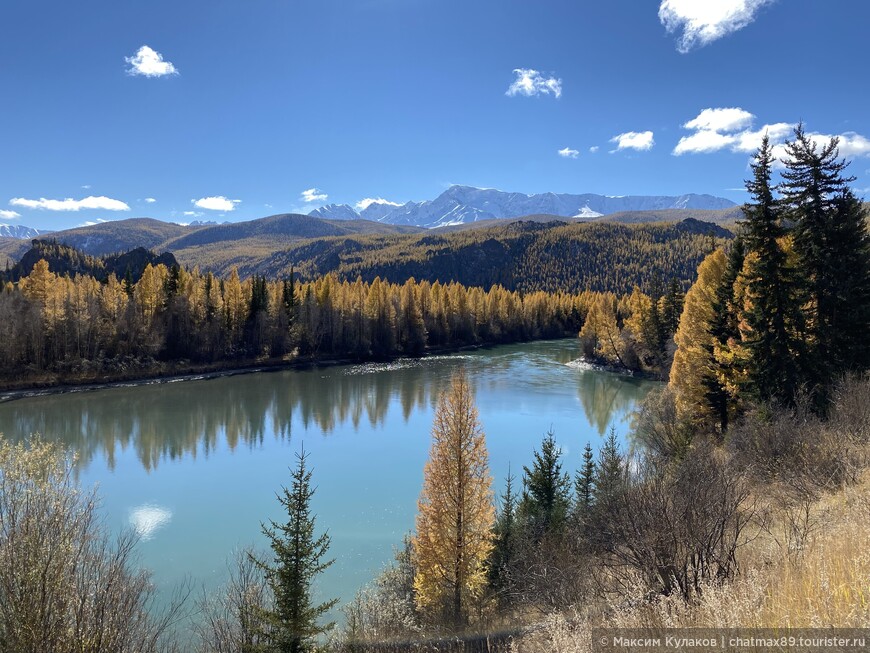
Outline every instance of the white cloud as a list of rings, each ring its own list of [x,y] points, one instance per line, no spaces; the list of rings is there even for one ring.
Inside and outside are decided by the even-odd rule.
[[[599,148],[599,146],[592,146],[588,149],[590,153],[594,153],[598,152]]]
[[[304,202],[308,203],[312,202],[325,201],[328,199],[328,195],[316,188],[312,188],[305,190],[301,193],[301,197]]]
[[[203,213],[195,211],[184,211],[182,215],[194,217],[199,217],[203,215]]]
[[[507,91],[506,95],[511,96],[520,95],[529,96],[533,96],[541,94],[551,94],[558,98],[562,95],[562,80],[554,77],[546,77],[536,70],[519,68],[512,71],[516,74],[516,78]]]
[[[733,107],[731,108],[707,108],[701,111],[697,117],[687,122],[682,126],[686,129],[697,130],[706,130],[718,132],[728,132],[740,130],[751,125],[755,116],[741,108]]]
[[[663,0],[660,5],[658,14],[660,21],[669,33],[678,33],[677,48],[679,52],[686,53],[695,48],[704,46],[745,27],[754,21],[759,10],[766,5],[770,4],[775,0]]]
[[[579,151],[568,147],[558,150],[559,157],[576,159],[579,155]]]
[[[107,220],[102,219],[98,219],[94,221],[87,221],[78,225],[79,227],[90,226],[94,226],[103,223],[107,222]]]
[[[82,185],[81,188],[87,190],[91,189],[91,185],[89,184],[85,184],[87,185]]]
[[[709,108],[704,110],[695,118],[685,123],[682,127],[696,131],[692,134],[682,137],[674,149],[672,154],[679,155],[693,153],[709,153],[727,149],[736,153],[753,153],[757,151],[764,135],[768,134],[774,158],[782,160],[786,155],[784,143],[793,133],[796,124],[781,122],[766,124],[755,130],[751,129],[751,124],[756,116],[739,108]],[[870,155],[870,139],[855,132],[845,132],[836,136],[839,140],[839,155],[848,159]],[[829,142],[833,135],[811,132],[806,135],[820,147]]]
[[[837,136],[839,140],[839,153],[841,157],[850,158],[865,156],[870,156],[870,140],[864,136],[853,132],[846,132]],[[827,135],[813,133],[809,135],[817,142],[821,144],[826,143],[830,140],[831,136]]]
[[[356,203],[355,207],[358,212],[367,209],[371,204],[385,205],[398,207],[403,205],[400,203],[394,202],[381,198],[365,198]]]
[[[144,199],[144,201],[149,204],[152,204],[156,202],[157,201],[155,198],[149,197]]]
[[[148,77],[158,77],[178,74],[178,71],[172,63],[164,60],[162,55],[146,45],[142,45],[136,53],[136,54],[130,57],[125,57],[125,61],[131,66],[126,72],[131,75],[140,75]]]
[[[609,141],[617,144],[617,150],[632,149],[643,151],[650,150],[655,144],[652,131],[646,131],[642,132],[627,132],[617,135]]]
[[[673,154],[677,156],[688,153],[705,153],[714,152],[725,148],[733,144],[737,137],[732,134],[722,134],[718,132],[707,130],[700,130],[689,136],[682,137],[674,149]]]
[[[737,107],[728,108],[707,108],[701,111],[697,117],[683,124],[684,129],[695,130],[692,134],[681,138],[673,151],[674,155],[694,153],[708,153],[729,149],[733,152],[751,153],[757,150],[765,133],[769,136],[771,144],[776,148],[792,131],[795,125],[783,122],[767,124],[756,130],[750,128],[756,116],[749,112]]]
[[[42,198],[38,200],[22,198],[14,198],[10,201],[10,205],[28,208],[55,211],[77,211],[85,209],[116,211],[127,211],[131,208],[122,201],[102,196],[89,196],[80,200],[75,200],[71,198],[60,200]]]
[[[235,199],[229,199],[223,196],[211,196],[190,201],[198,208],[214,211],[231,211],[235,210],[237,204],[241,202],[241,200]]]
[[[749,130],[745,130],[733,136],[734,140],[731,146],[732,151],[739,152],[754,153],[760,147],[764,134],[767,134],[771,143],[775,145],[783,142],[788,136],[792,134],[795,124],[781,122],[783,123],[767,124],[755,131]]]
[[[0,210],[0,218],[7,219],[11,220],[21,218],[20,214],[14,211],[10,210]]]

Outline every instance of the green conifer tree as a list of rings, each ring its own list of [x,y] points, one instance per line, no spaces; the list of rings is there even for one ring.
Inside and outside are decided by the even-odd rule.
[[[592,517],[589,531],[594,542],[600,547],[606,548],[612,544],[613,537],[612,518],[619,511],[619,504],[625,484],[625,461],[618,442],[615,428],[611,427],[608,437],[599,452],[595,475]]]
[[[581,524],[586,525],[590,520],[594,502],[596,466],[591,444],[587,441],[583,454],[583,461],[577,473],[575,481],[575,501],[574,510],[576,518]]]
[[[330,538],[327,532],[315,537],[315,517],[311,513],[310,502],[315,490],[311,485],[312,472],[306,465],[308,456],[303,449],[296,456],[298,463],[291,472],[292,482],[290,489],[284,487],[277,498],[286,512],[286,522],[280,523],[271,519],[268,526],[263,523],[262,530],[269,540],[273,555],[271,562],[254,559],[264,572],[274,600],[273,606],[264,613],[263,620],[267,625],[267,651],[279,653],[303,653],[313,650],[318,636],[329,631],[335,623],[320,625],[318,620],[337,604],[337,599],[315,604],[312,595],[312,581],[335,561],[325,559],[330,543]]]
[[[848,371],[866,368],[868,316],[870,312],[867,286],[870,251],[865,223],[849,186],[855,178],[844,174],[849,163],[839,158],[838,139],[834,137],[820,147],[800,124],[795,130],[794,140],[786,143],[786,156],[781,191],[791,219],[795,222],[794,243],[805,293],[803,310],[807,320],[808,354],[802,367],[805,385],[812,391],[819,409],[825,410],[832,385],[840,375]]]
[[[675,334],[679,325],[680,318],[683,310],[683,305],[685,297],[680,281],[676,278],[672,278],[668,288],[667,294],[663,297],[663,313],[662,317],[668,336]]]
[[[568,474],[562,472],[561,451],[555,440],[553,431],[549,431],[543,439],[540,452],[535,451],[533,463],[531,468],[524,466],[523,484],[524,488],[518,511],[522,518],[525,526],[533,537],[539,538],[546,534],[559,531],[564,527],[570,505],[571,482]]]
[[[786,403],[793,401],[799,385],[798,364],[800,353],[802,321],[796,288],[795,272],[789,264],[787,254],[781,242],[786,233],[782,224],[780,204],[774,199],[771,178],[774,159],[768,136],[766,134],[752,164],[753,178],[745,182],[752,201],[744,205],[747,254],[751,255],[744,271],[748,308],[741,314],[746,326],[744,343],[750,354],[747,376],[750,390],[763,401],[775,400]]]
[[[516,521],[517,497],[514,488],[515,477],[508,468],[505,490],[501,496],[499,509],[494,527],[494,546],[490,559],[489,571],[490,583],[497,588],[503,587],[507,579],[507,574],[514,558],[516,546]]]

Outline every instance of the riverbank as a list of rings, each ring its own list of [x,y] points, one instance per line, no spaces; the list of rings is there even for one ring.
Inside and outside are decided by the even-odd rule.
[[[134,361],[116,372],[103,370],[101,374],[81,374],[75,378],[65,377],[59,372],[44,372],[40,378],[13,383],[0,383],[0,404],[24,398],[94,391],[108,388],[131,387],[213,379],[254,373],[369,363],[388,363],[404,358],[419,359],[431,356],[485,349],[508,343],[485,342],[459,346],[430,348],[418,356],[396,354],[388,357],[370,357],[318,358],[314,356],[290,356],[271,358],[247,359],[201,364],[197,364],[186,361],[159,361],[152,359],[145,364],[139,361]],[[634,370],[624,366],[611,364],[581,356],[567,365],[580,369],[610,373],[645,380],[659,381],[666,380],[662,375],[651,371]],[[571,337],[567,335],[560,338],[543,338],[521,342],[534,342],[563,339]]]
[[[462,346],[429,348],[421,356],[398,355],[388,357],[344,358],[318,358],[314,356],[292,356],[276,358],[244,359],[204,364],[196,364],[185,361],[171,362],[153,360],[150,366],[132,365],[118,372],[104,372],[100,377],[81,375],[76,378],[63,377],[58,373],[44,372],[40,378],[0,384],[0,403],[33,397],[94,391],[108,388],[131,387],[213,379],[255,373],[378,362],[391,362],[404,358],[420,359],[430,356],[483,349],[507,343],[480,343]]]
[[[570,366],[577,369],[610,373],[639,379],[655,381],[667,381],[667,376],[663,373],[650,370],[633,369],[622,365],[607,363],[581,356],[581,357],[567,364]]]

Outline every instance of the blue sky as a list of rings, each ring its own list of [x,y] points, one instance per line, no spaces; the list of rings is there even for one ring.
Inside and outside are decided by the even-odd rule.
[[[174,221],[251,219],[281,212],[307,212],[326,202],[355,203],[370,197],[399,202],[433,198],[453,182],[523,192],[591,192],[614,195],[708,193],[742,201],[748,159],[763,127],[782,137],[800,119],[814,134],[841,135],[859,191],[870,196],[870,93],[865,42],[870,9],[864,1],[765,0],[639,0],[518,2],[514,0],[244,0],[126,1],[10,0],[0,10],[0,222],[54,230],[93,221],[145,216]]]

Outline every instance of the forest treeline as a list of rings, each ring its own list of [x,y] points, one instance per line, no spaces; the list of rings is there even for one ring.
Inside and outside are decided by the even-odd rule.
[[[404,283],[344,281],[331,274],[311,282],[297,281],[295,273],[280,281],[257,276],[242,280],[234,268],[225,280],[177,265],[146,264],[137,281],[129,273],[121,280],[112,272],[102,282],[90,274],[55,274],[46,258],[39,258],[28,275],[6,282],[0,295],[0,363],[7,382],[101,380],[147,374],[165,369],[160,364],[220,365],[233,366],[260,360],[278,361],[302,358],[368,360],[403,355],[417,356],[429,350],[489,343],[504,343],[576,335],[591,314],[597,327],[583,331],[589,356],[635,369],[660,372],[666,368],[668,345],[682,307],[682,286],[675,278],[666,290],[660,282],[652,285],[655,300],[638,289],[626,298],[611,293],[517,292],[496,285],[489,289],[408,279]],[[105,267],[91,261],[90,268],[105,271]]]

